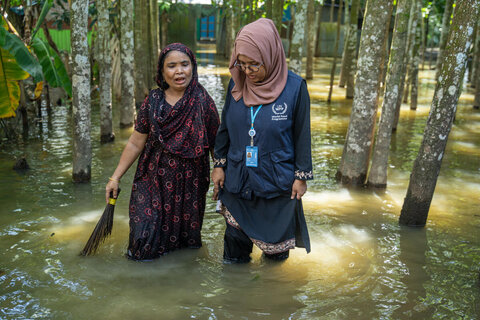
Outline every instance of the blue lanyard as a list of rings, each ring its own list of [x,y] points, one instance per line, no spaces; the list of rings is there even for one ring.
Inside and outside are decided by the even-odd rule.
[[[254,115],[253,111],[253,107],[252,105],[250,110],[251,112],[251,129],[255,128],[254,127],[254,122],[256,117],[258,113],[262,107],[264,105],[259,105],[258,109],[256,111]]]

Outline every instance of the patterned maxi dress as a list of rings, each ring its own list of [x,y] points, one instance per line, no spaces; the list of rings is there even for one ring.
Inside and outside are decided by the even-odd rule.
[[[175,106],[169,105],[164,98],[163,93],[160,89],[152,90],[140,109],[135,124],[135,130],[148,135],[144,149],[139,158],[137,170],[134,179],[129,207],[130,227],[129,243],[127,257],[134,260],[151,260],[179,248],[198,248],[202,246],[201,233],[206,197],[209,186],[209,149],[213,148],[216,133],[219,123],[219,117],[215,104],[202,87],[203,97],[203,103],[193,107],[193,115],[185,117],[176,129],[169,129],[173,139],[165,139],[166,134],[159,133],[159,127],[166,118],[182,111],[185,101],[180,100]],[[186,149],[190,148],[189,139],[183,139],[187,133],[202,138],[206,135],[203,150],[194,147],[196,154],[201,153],[198,157],[186,156],[179,152],[171,152],[178,149],[171,147],[180,142]],[[192,122],[200,121],[202,129],[196,132]]]

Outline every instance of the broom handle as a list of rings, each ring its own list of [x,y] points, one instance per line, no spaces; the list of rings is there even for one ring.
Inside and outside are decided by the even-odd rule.
[[[118,188],[117,191],[117,198],[114,198],[113,193],[113,191],[110,192],[109,199],[109,204],[115,205],[116,200],[118,197],[121,190],[121,188]]]

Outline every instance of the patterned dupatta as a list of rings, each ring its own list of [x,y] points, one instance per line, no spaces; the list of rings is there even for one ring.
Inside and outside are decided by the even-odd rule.
[[[207,129],[205,123],[205,114],[209,106],[214,103],[212,99],[203,87],[198,81],[197,64],[194,54],[188,47],[180,43],[174,43],[165,47],[160,54],[159,58],[157,78],[157,83],[160,88],[154,91],[149,97],[149,101],[151,113],[151,123],[154,134],[164,149],[173,154],[179,155],[184,158],[194,158],[202,156],[209,147],[207,133]],[[184,53],[189,56],[192,64],[192,78],[184,93],[183,97],[173,106],[166,103],[164,90],[168,89],[168,85],[163,78],[162,73],[163,64],[168,53],[173,50],[176,50]]]

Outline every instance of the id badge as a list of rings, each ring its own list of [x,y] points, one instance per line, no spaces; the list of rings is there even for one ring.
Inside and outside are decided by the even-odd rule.
[[[257,167],[258,165],[258,147],[256,146],[246,146],[246,166],[249,167]]]

